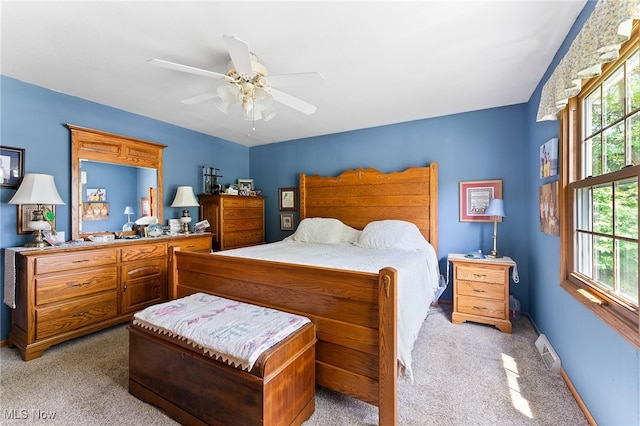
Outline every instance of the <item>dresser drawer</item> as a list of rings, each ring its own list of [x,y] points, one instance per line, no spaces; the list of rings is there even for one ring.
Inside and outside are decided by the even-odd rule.
[[[456,295],[462,295],[486,298],[495,299],[502,301],[505,299],[505,289],[503,284],[485,283],[481,283],[477,281],[471,281],[457,280],[455,286]]]
[[[117,291],[107,293],[81,299],[74,302],[61,304],[43,308],[38,308],[35,310],[36,318],[36,339],[42,339],[64,333],[81,327],[87,325],[111,318],[117,316]]]
[[[93,269],[90,272],[83,270],[74,273],[60,274],[35,279],[36,291],[36,304],[40,305],[88,295],[111,289],[117,289],[117,267],[108,267]]]
[[[223,219],[249,218],[263,218],[263,209],[259,208],[234,208],[232,209],[225,209],[223,212]]]
[[[114,265],[117,261],[116,249],[101,249],[99,250],[93,250],[73,252],[71,253],[46,256],[40,256],[35,259],[35,274],[44,274],[54,272],[66,271],[72,269],[89,268],[106,265]]]
[[[456,268],[456,280],[463,280],[490,283],[502,283],[504,280],[504,268],[497,269],[486,266],[470,266],[462,265],[457,267]]]
[[[242,246],[259,244],[264,241],[263,234],[263,230],[258,230],[254,231],[247,231],[239,232],[225,233],[223,239],[223,245],[225,249]]]
[[[184,251],[205,251],[207,252],[211,250],[211,237],[205,238],[195,238],[187,240],[172,242],[169,244],[173,247],[176,247]]]
[[[239,196],[237,197],[222,198],[222,203],[225,208],[232,207],[244,207],[245,203],[244,198],[243,198]]]
[[[506,315],[507,314],[504,301],[465,296],[456,296],[457,302],[457,312],[499,319],[508,318]]]
[[[166,244],[162,243],[155,244],[147,244],[136,246],[125,247],[120,249],[121,261],[125,262],[130,261],[138,260],[155,258],[160,257],[166,257]]]
[[[249,230],[253,230],[257,229],[262,230],[263,226],[263,218],[257,219],[249,219],[229,220],[225,220],[223,224],[223,233]]]

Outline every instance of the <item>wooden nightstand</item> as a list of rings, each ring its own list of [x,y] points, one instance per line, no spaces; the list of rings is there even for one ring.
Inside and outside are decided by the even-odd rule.
[[[509,319],[509,269],[516,265],[510,257],[478,259],[467,258],[464,254],[450,253],[447,260],[453,264],[454,296],[454,307],[452,315],[452,322],[457,325],[466,321],[470,321],[493,325],[503,332],[511,333],[512,325]]]

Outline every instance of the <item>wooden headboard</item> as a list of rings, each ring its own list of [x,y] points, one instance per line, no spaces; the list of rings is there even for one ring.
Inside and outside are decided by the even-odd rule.
[[[388,219],[404,220],[415,223],[437,252],[438,234],[437,220],[438,210],[438,170],[437,163],[432,163],[427,167],[411,167],[402,172],[383,173],[373,168],[348,170],[336,177],[324,177],[317,175],[300,174],[300,219],[315,217],[323,217],[336,218],[348,225],[358,229],[363,229],[365,225],[372,221]]]

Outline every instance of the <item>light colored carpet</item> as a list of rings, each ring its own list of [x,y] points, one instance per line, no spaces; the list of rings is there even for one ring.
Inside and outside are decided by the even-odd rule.
[[[493,327],[470,323],[454,326],[450,321],[450,307],[434,308],[426,320],[414,349],[414,383],[401,379],[399,386],[399,425],[588,425],[587,421],[560,376],[547,371],[534,345],[537,334],[526,316],[514,322],[513,334],[503,334]],[[156,408],[140,401],[128,393],[128,334],[126,326],[120,326],[53,347],[40,358],[27,362],[21,360],[17,350],[5,347],[0,350],[0,424],[93,425],[176,425],[173,421]],[[377,425],[377,408],[323,388],[317,388],[316,412],[304,425]]]

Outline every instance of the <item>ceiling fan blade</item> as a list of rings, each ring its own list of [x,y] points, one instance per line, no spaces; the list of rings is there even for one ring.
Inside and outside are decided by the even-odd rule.
[[[223,39],[226,45],[234,67],[236,71],[250,76],[253,74],[253,70],[251,62],[251,57],[249,47],[247,43],[233,36],[223,36]]]
[[[276,87],[305,86],[319,86],[324,84],[325,80],[324,76],[317,72],[307,72],[303,73],[296,73],[288,74],[270,75],[266,77],[270,85]]]
[[[278,90],[271,88],[270,92],[274,100],[306,114],[313,114],[317,109],[317,107],[302,100]]]
[[[181,102],[185,104],[194,104],[202,102],[216,97],[218,95],[217,94],[216,90],[212,90],[183,100]]]
[[[193,74],[216,79],[227,79],[226,75],[215,72],[202,69],[180,64],[175,63],[159,59],[149,59],[148,62],[156,66],[169,69]]]

